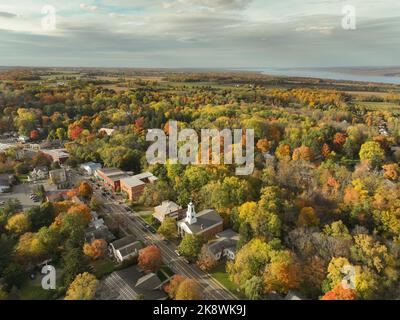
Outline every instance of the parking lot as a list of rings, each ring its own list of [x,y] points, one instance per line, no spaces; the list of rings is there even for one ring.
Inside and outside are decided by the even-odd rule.
[[[8,199],[18,199],[21,203],[22,206],[24,210],[36,205],[38,205],[38,203],[36,203],[32,200],[30,199],[30,195],[32,192],[32,188],[36,185],[32,184],[20,184],[12,187],[12,191],[9,193],[4,193],[0,194],[0,201],[5,201]]]

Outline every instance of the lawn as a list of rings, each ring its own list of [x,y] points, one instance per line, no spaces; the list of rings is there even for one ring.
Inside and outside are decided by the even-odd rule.
[[[209,271],[210,274],[226,288],[232,292],[236,295],[238,295],[238,289],[239,289],[238,285],[237,285],[231,281],[230,281],[228,273],[226,271],[225,267],[225,263],[219,263],[216,267]]]
[[[34,283],[33,281],[27,281],[21,288],[19,292],[20,299],[23,300],[48,300],[50,297],[49,291],[45,290],[41,287],[41,284]]]
[[[160,226],[160,225],[159,221],[155,219],[152,215],[153,214],[143,214],[145,215],[141,215],[141,217],[146,223],[150,225],[155,229],[157,230]]]

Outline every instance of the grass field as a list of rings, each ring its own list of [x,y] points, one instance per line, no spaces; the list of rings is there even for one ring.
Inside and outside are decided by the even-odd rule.
[[[242,298],[238,291],[239,289],[238,285],[237,285],[231,281],[230,281],[228,273],[226,271],[225,267],[225,263],[219,263],[216,267],[209,271],[210,275],[211,275],[218,281],[228,289],[240,298]]]
[[[394,111],[400,111],[400,105],[394,103],[388,102],[367,102],[359,101],[361,102],[357,102],[357,104],[366,107],[368,110],[373,111],[383,111],[387,110]]]

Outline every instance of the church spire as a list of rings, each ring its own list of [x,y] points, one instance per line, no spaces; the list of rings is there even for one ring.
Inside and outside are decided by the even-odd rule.
[[[190,225],[191,225],[197,222],[196,214],[194,205],[192,201],[189,202],[188,207],[186,215],[186,222]]]

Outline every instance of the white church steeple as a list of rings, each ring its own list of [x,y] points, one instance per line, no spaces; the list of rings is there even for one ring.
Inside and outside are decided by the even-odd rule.
[[[188,207],[186,215],[186,219],[185,219],[188,224],[191,225],[197,222],[196,214],[194,205],[191,200],[190,203],[189,202]]]

